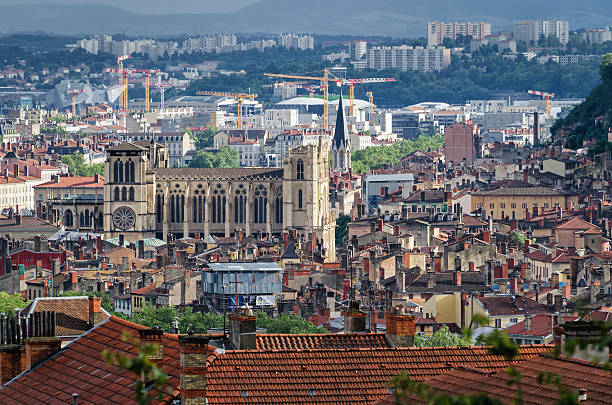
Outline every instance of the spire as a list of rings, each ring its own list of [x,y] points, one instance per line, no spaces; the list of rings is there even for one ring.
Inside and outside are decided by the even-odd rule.
[[[340,97],[338,106],[336,123],[334,131],[333,144],[336,148],[342,145],[342,144],[347,145],[348,143],[348,132],[346,124],[345,115],[343,104],[342,92],[340,92]]]

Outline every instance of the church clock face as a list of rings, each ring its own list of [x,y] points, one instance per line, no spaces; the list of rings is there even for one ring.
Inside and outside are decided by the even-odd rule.
[[[125,207],[120,207],[114,211],[112,218],[113,222],[113,225],[117,228],[121,230],[126,230],[135,226],[136,218],[135,212],[131,208]]]

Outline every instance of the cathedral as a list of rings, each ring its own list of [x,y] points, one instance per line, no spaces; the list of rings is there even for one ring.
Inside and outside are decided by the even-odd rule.
[[[332,171],[337,172],[348,172],[351,167],[352,169],[351,152],[351,143],[349,134],[347,128],[345,113],[343,105],[342,93],[340,93],[336,122],[332,144]]]
[[[207,235],[232,236],[239,230],[245,235],[257,234],[278,235],[293,228],[308,240],[313,233],[326,261],[335,261],[335,219],[330,212],[328,162],[329,140],[322,139],[315,145],[301,146],[291,150],[282,168],[170,168],[167,148],[152,140],[121,144],[108,149],[105,165],[104,206],[104,230],[106,238],[122,238],[129,243],[152,237],[165,240]]]

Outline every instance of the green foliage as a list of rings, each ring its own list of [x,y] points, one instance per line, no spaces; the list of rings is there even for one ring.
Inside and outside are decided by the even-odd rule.
[[[103,163],[87,165],[82,154],[75,152],[70,155],[66,155],[61,158],[61,161],[68,166],[69,173],[78,176],[92,176],[95,174],[104,175],[104,165]]]
[[[314,325],[305,319],[293,314],[289,315],[282,314],[276,317],[269,316],[264,312],[257,312],[257,327],[266,329],[268,333],[296,334],[305,333],[326,333],[328,332],[324,327]]]
[[[214,136],[216,132],[215,128],[208,127],[205,131],[201,131],[194,133],[190,133],[191,137],[194,138],[195,146],[198,149],[212,147],[214,142]]]
[[[611,82],[612,80],[612,53],[607,53],[604,57],[599,69],[601,79],[605,82]]]
[[[340,214],[336,221],[335,238],[335,243],[336,247],[344,245],[345,242],[348,235],[348,224],[351,220],[350,216]]]
[[[192,307],[185,307],[181,313],[176,307],[168,306],[157,307],[145,306],[142,310],[133,313],[131,321],[138,324],[152,328],[156,327],[168,332],[173,328],[176,321],[178,321],[179,331],[183,333],[191,332],[196,333],[206,333],[208,329],[219,328],[229,325],[228,319],[223,316],[213,313],[207,313],[193,312]],[[293,315],[281,315],[277,317],[268,316],[265,312],[257,312],[257,327],[266,328],[268,333],[325,333],[328,331],[324,328],[315,326],[310,322],[300,317]]]
[[[238,156],[238,152],[228,146],[224,146],[216,152],[201,151],[197,151],[189,164],[189,167],[211,168],[235,168],[239,167]]]
[[[352,155],[353,170],[364,173],[374,169],[379,169],[386,165],[394,165],[399,163],[402,159],[416,151],[427,152],[444,146],[444,136],[440,134],[436,134],[431,136],[421,135],[415,139],[411,140],[402,140],[390,146],[369,147],[355,152]]]
[[[103,359],[110,365],[116,366],[131,373],[136,375],[139,379],[134,385],[135,395],[134,399],[138,404],[143,405],[151,404],[155,398],[159,401],[163,399],[165,394],[171,394],[172,390],[167,385],[168,375],[149,358],[159,352],[159,345],[155,344],[143,344],[137,339],[133,337],[128,333],[124,332],[122,335],[122,340],[138,350],[138,356],[134,357],[128,356],[121,352],[114,352],[107,349],[103,350],[101,354]],[[156,391],[158,395],[153,395]]]
[[[510,233],[509,238],[509,242],[511,246],[516,246],[520,249],[523,249],[526,240],[524,235],[518,231],[515,230]]]
[[[446,325],[443,325],[442,327],[432,334],[432,336],[420,335],[415,335],[415,347],[437,347],[460,346],[469,346],[474,344],[475,342],[473,338],[451,333]]]
[[[23,309],[29,302],[23,299],[19,293],[9,294],[5,292],[0,292],[0,313],[8,314],[8,313],[17,309]]]

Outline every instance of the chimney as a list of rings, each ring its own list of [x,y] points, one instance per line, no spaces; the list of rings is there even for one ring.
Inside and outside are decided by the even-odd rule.
[[[21,218],[22,220],[21,214],[17,213],[15,216],[15,224],[17,225],[21,225]]]
[[[360,310],[360,306],[359,302],[355,301],[350,301],[348,310],[344,312],[344,331],[350,333],[357,333],[366,332],[366,313]]]
[[[457,286],[461,286],[462,281],[461,278],[461,271],[454,271],[452,275],[452,277],[453,285]]]
[[[144,239],[143,241],[142,239],[138,241],[138,258],[143,259],[144,259],[145,254],[144,253]]]
[[[204,404],[206,401],[206,360],[210,337],[207,335],[179,335],[180,361],[180,373],[181,403],[193,405],[198,404]]]
[[[569,300],[570,298],[571,300],[571,286],[568,284],[564,284],[562,287],[562,297]]]
[[[94,183],[98,183],[99,181],[99,174],[97,173],[94,174],[94,180],[93,178]]]
[[[562,337],[559,342],[566,350],[568,341],[575,343],[572,353],[567,353],[568,357],[586,361],[590,363],[596,362],[600,364],[609,360],[609,353],[610,349],[608,345],[602,345],[602,344],[610,332],[610,325],[600,321],[577,320],[577,321],[564,323],[561,328]],[[563,349],[562,353],[567,351]]]
[[[163,330],[156,328],[153,329],[143,329],[139,331],[140,338],[143,344],[148,345],[154,346],[154,350],[146,357],[153,361],[159,366],[164,357],[163,340]],[[147,378],[149,381],[153,378]]]
[[[378,226],[377,230],[380,231],[384,230],[383,229],[383,226],[384,222],[382,218],[379,218],[378,221]]]
[[[394,307],[386,315],[386,332],[385,336],[388,343],[391,347],[413,347],[415,339],[415,330],[416,316],[406,314],[404,307]]]
[[[250,308],[242,308],[235,313],[229,315],[229,338],[235,350],[256,350],[256,317]]]
[[[90,327],[94,327],[101,321],[102,317],[101,302],[101,298],[89,296],[89,319]]]
[[[590,303],[592,304],[596,302],[597,298],[597,294],[599,294],[600,290],[600,282],[598,281],[592,281],[591,283],[590,296]]]
[[[532,321],[533,315],[529,314],[528,313],[525,317],[524,321],[525,331],[530,331],[532,327]]]
[[[30,315],[29,320],[30,326],[27,334],[32,336],[25,340],[25,370],[29,370],[56,353],[61,349],[61,339],[57,338],[55,333],[56,315],[55,311],[45,311],[41,312],[35,312]]]

